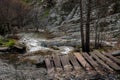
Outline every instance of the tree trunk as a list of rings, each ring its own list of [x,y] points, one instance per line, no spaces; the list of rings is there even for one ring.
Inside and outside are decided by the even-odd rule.
[[[98,34],[98,26],[96,24],[95,29],[95,49],[99,48],[97,46],[98,42],[97,44]]]
[[[80,19],[81,17],[80,21],[80,25],[81,37],[82,49],[83,53],[85,50],[85,45],[84,34],[83,21],[83,13],[82,4],[82,0],[80,0]]]
[[[90,50],[90,19],[91,7],[91,0],[88,0],[88,5],[87,12],[87,16],[86,29],[86,44],[85,42],[86,46],[85,44],[86,48],[86,52],[89,52]]]

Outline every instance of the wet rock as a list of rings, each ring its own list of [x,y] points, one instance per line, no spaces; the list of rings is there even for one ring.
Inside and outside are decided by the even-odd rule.
[[[49,47],[55,50],[59,50],[60,49],[56,46],[53,46]]]
[[[59,47],[61,54],[68,54],[74,51],[74,49],[75,48],[66,46],[63,46]]]
[[[0,52],[11,53],[18,53],[22,54],[26,52],[26,48],[25,44],[20,43],[16,43],[15,45],[8,47],[0,47]]]
[[[5,52],[9,51],[9,47],[0,47],[0,52]]]
[[[15,46],[13,46],[9,48],[9,52],[13,53],[17,53],[22,54],[26,53],[26,46],[23,47],[14,45]]]

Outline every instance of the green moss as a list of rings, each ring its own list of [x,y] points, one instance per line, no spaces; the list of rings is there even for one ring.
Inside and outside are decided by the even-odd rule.
[[[11,46],[15,45],[16,41],[12,39],[0,39],[0,46],[7,47],[11,47]]]
[[[7,40],[9,41],[5,43],[5,46],[10,47],[14,45],[15,44],[15,40],[11,39],[9,40]]]

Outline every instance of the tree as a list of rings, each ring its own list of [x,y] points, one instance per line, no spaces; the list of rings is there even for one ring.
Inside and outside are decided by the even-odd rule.
[[[26,16],[28,13],[29,9],[28,5],[25,5],[21,2],[23,1],[17,0],[0,0],[0,26],[2,26],[2,29],[5,29],[3,30],[0,30],[1,35],[2,35],[9,32],[10,34],[13,30],[11,29],[15,26],[19,26],[23,25],[24,20]]]
[[[88,0],[87,12],[87,16],[86,29],[86,46],[85,44],[86,48],[86,52],[89,52],[90,50],[90,19],[91,7],[91,0]]]
[[[108,24],[105,19],[105,22],[99,23],[101,17],[102,18],[107,16],[112,13],[108,11],[109,9],[108,8],[111,2],[112,5],[114,0],[108,0],[110,1],[104,0],[96,0],[94,4],[95,4],[94,8],[96,11],[96,16],[95,29],[95,49],[96,49],[100,48],[100,44],[101,46],[103,39],[104,41],[104,36],[106,35],[102,34],[105,32],[105,29],[104,29]]]
[[[85,51],[85,45],[84,34],[83,21],[83,9],[82,4],[82,0],[80,0],[80,25],[81,37],[82,50],[83,51]]]
[[[87,18],[85,30],[85,34],[84,32],[84,28],[83,25],[84,27],[83,22],[83,13],[82,0],[80,0],[80,12],[81,22],[80,20],[81,24],[80,26],[81,30],[81,39],[82,47],[82,51],[87,52],[91,51],[90,50],[90,20],[91,6],[91,0],[88,0],[87,11],[87,17],[86,15]]]

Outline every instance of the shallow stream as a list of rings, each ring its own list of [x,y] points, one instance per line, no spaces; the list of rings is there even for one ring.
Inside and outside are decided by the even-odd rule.
[[[51,39],[47,39],[43,33],[21,33],[19,34],[21,37],[20,42],[22,42],[26,44],[27,48],[27,52],[32,52],[40,50],[43,50],[49,49],[51,48],[47,47],[42,46],[42,42],[45,42],[43,43],[47,42],[49,44],[48,42],[53,40]],[[61,46],[57,47],[60,49],[61,54],[68,54],[71,50],[72,52],[73,48],[68,46]]]

